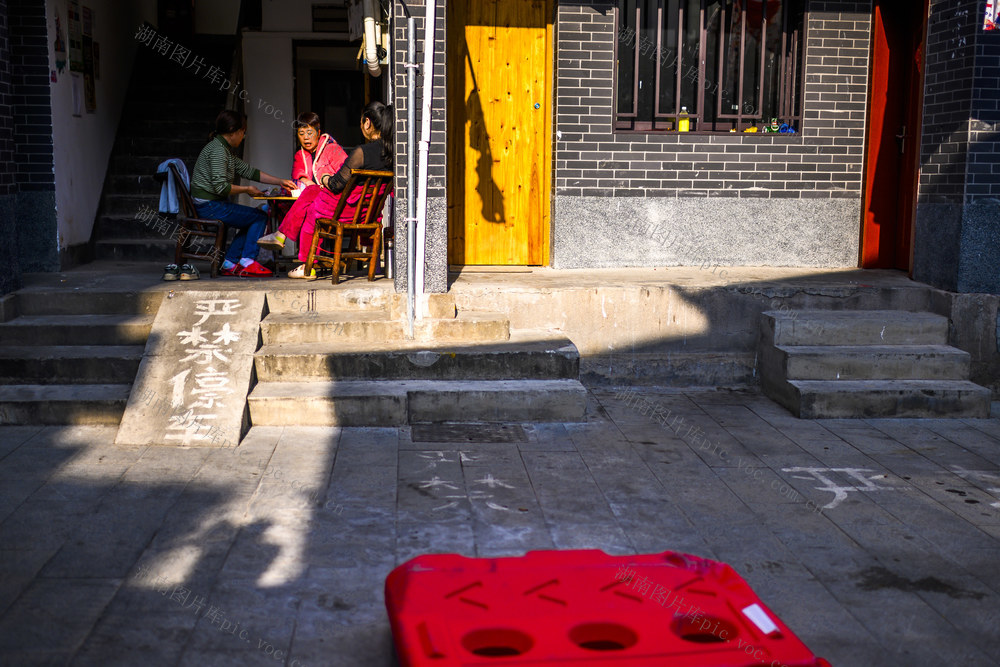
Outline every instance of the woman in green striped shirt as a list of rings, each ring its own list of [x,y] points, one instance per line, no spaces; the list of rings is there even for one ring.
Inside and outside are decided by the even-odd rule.
[[[259,250],[257,242],[266,229],[266,214],[258,209],[232,203],[228,199],[229,195],[246,194],[258,196],[264,194],[253,185],[233,185],[237,175],[248,180],[283,186],[291,191],[297,186],[292,181],[275,177],[251,166],[235,155],[234,151],[246,137],[246,117],[234,111],[224,110],[217,117],[212,138],[199,154],[191,178],[191,194],[200,217],[220,220],[238,230],[226,254],[221,271],[221,275],[250,276],[269,276],[273,273],[256,261]]]

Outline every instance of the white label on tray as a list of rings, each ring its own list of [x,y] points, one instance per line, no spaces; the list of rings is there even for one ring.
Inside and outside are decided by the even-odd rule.
[[[742,609],[742,613],[754,623],[765,635],[769,635],[778,632],[779,628],[770,618],[759,604],[755,603]]]

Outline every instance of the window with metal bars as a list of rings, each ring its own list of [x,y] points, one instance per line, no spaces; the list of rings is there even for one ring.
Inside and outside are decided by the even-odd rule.
[[[684,130],[708,132],[741,132],[750,128],[771,129],[772,122],[800,131],[802,116],[802,79],[806,0],[619,0],[617,16],[618,37],[616,70],[617,86],[616,130],[650,132]]]

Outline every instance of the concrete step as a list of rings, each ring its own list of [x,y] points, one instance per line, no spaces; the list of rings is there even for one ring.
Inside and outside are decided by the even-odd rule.
[[[776,399],[800,418],[869,418],[886,417],[909,418],[988,418],[990,413],[990,390],[968,381],[924,380],[879,380],[823,381],[790,380],[784,396]]]
[[[115,155],[129,155],[146,156],[161,155],[178,156],[197,155],[208,141],[208,132],[204,130],[197,136],[185,136],[169,135],[161,137],[126,135],[119,134],[112,149]],[[193,163],[189,168],[193,168]]]
[[[461,421],[570,422],[583,420],[586,403],[586,389],[577,380],[448,381],[443,380],[303,382],[262,382],[257,385],[248,398],[251,420],[254,425],[305,425],[386,426],[420,422]]]
[[[98,260],[105,260],[135,262],[153,262],[165,265],[173,262],[176,246],[176,241],[162,236],[152,236],[148,238],[103,238],[95,243],[95,255]]]
[[[945,345],[872,345],[868,346],[778,346],[773,349],[780,367],[775,370],[788,379],[815,380],[874,380],[887,379],[961,380],[969,378],[971,358],[967,352]]]
[[[100,216],[97,220],[98,232],[98,238],[103,241],[119,239],[143,240],[168,238],[176,231],[174,216],[156,213],[154,208],[154,213],[144,212],[145,217],[141,219],[134,216]]]
[[[67,290],[38,287],[29,287],[16,292],[17,314],[24,316],[59,315],[71,316],[98,315],[155,315],[164,297],[164,291],[151,291],[125,292],[116,290],[84,289]]]
[[[0,425],[116,425],[120,423],[131,388],[131,384],[76,384],[72,385],[18,385],[0,386]]]
[[[316,316],[312,313],[323,313],[335,311],[377,311],[384,314],[392,303],[401,299],[405,302],[405,295],[396,295],[389,281],[370,283],[365,282],[364,287],[356,287],[343,282],[335,289],[329,289],[330,285],[328,281],[316,282],[316,288],[305,291],[298,289],[277,290],[269,291],[267,295],[267,306],[271,316],[286,315],[303,315]],[[381,285],[384,289],[372,289]]]
[[[265,345],[276,344],[335,342],[344,340],[365,341],[395,341],[404,339],[404,325],[401,319],[390,318],[384,310],[368,311],[315,311],[284,313],[271,313],[261,323],[262,339]],[[420,321],[415,328],[415,335],[419,340],[446,341],[460,341],[467,344],[471,343],[503,341],[509,339],[509,322],[504,315],[497,313],[467,313],[451,319],[428,319]]]
[[[145,345],[153,323],[153,315],[41,315],[37,316],[21,316],[0,325],[0,344],[20,346],[49,346],[104,345]]]
[[[41,385],[64,384],[131,384],[135,378],[144,350],[143,346],[121,346],[105,345],[89,346],[75,345],[71,346],[0,346],[0,384],[30,384]]]
[[[462,380],[547,379],[577,379],[579,375],[579,355],[574,345],[567,339],[539,340],[512,334],[510,342],[470,346],[422,345],[418,342],[338,342],[310,344],[273,344],[262,347],[255,355],[255,367],[260,382],[288,382],[313,380],[382,379]]]
[[[832,346],[855,345],[945,345],[948,341],[948,319],[941,316],[929,313],[898,311],[843,311],[801,310],[784,312],[768,311],[761,314],[761,340],[781,346],[827,345]]]
[[[109,174],[107,180],[105,192],[123,195],[134,195],[143,194],[148,195],[152,194],[158,197],[161,188],[161,184],[153,179],[152,174]]]
[[[149,192],[138,194],[120,194],[112,192],[104,195],[102,199],[101,214],[105,216],[122,217],[134,217],[147,212],[150,208],[155,211],[159,204],[159,192]]]
[[[113,175],[122,174],[128,175],[137,174],[155,174],[158,165],[167,159],[174,157],[184,160],[189,169],[193,168],[198,152],[192,154],[170,155],[129,154],[130,153],[112,154],[109,164],[108,173]],[[151,205],[157,206],[158,202]]]

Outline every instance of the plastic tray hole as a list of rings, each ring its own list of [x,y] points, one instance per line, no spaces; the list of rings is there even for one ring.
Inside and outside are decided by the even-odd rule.
[[[593,651],[620,651],[631,647],[637,642],[638,638],[635,632],[625,626],[608,623],[591,623],[577,626],[572,629],[569,634],[571,641],[582,648]]]
[[[533,639],[528,635],[515,629],[493,628],[473,631],[465,635],[462,640],[463,647],[472,654],[482,657],[508,657],[521,655],[530,650],[533,645]]]
[[[721,643],[735,639],[738,634],[737,627],[727,620],[714,617],[700,617],[697,622],[692,618],[685,616],[676,616],[671,628],[676,635],[686,641],[703,644]]]

